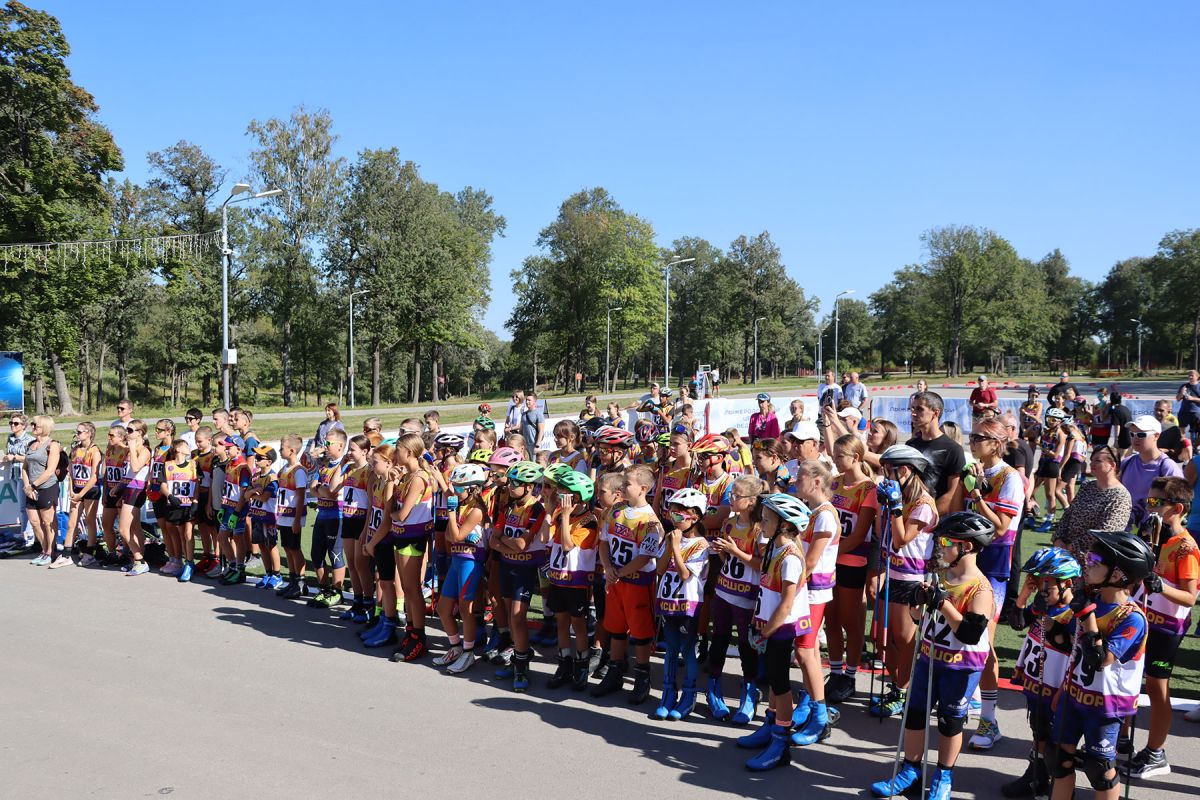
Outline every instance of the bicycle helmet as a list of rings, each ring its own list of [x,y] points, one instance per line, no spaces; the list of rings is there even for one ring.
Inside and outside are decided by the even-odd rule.
[[[542,468],[534,462],[530,461],[518,461],[509,468],[507,472],[507,476],[510,482],[521,484],[533,484],[538,483],[542,476],[543,472]]]
[[[493,452],[487,462],[489,466],[495,466],[507,468],[512,466],[520,461],[520,455],[515,449],[508,447],[500,447]]]
[[[678,491],[671,495],[667,503],[668,507],[677,505],[695,510],[699,515],[703,516],[707,511],[708,504],[706,496],[698,490],[690,488],[686,488]]]
[[[488,470],[480,464],[474,463],[467,463],[455,467],[450,474],[450,483],[456,487],[481,487],[487,482],[489,475]]]
[[[1021,571],[1036,577],[1051,577],[1057,580],[1068,580],[1081,576],[1081,570],[1080,565],[1068,551],[1062,548],[1054,547],[1044,547],[1035,551],[1025,563]]]
[[[572,468],[560,474],[555,481],[560,488],[577,493],[582,501],[586,503],[591,501],[594,496],[594,483],[590,477]]]
[[[981,515],[968,511],[960,511],[948,515],[940,519],[931,534],[936,537],[943,537],[962,542],[970,542],[974,545],[973,552],[978,553],[991,542],[995,534],[995,528],[993,524]]]
[[[929,465],[928,459],[918,450],[908,445],[893,445],[885,450],[880,456],[881,463],[885,465],[902,466],[908,466],[922,476]]]
[[[492,408],[490,403],[482,403],[477,407],[480,414],[485,416],[491,412]]]
[[[628,447],[634,442],[634,436],[629,432],[613,426],[605,426],[596,433],[595,440],[598,445],[609,447]]]
[[[807,523],[811,513],[808,507],[800,500],[794,496],[782,493],[773,493],[761,497],[760,501],[762,506],[773,511],[783,519],[799,527],[804,527]]]
[[[474,424],[479,426],[484,430],[495,430],[495,422],[491,418],[484,416],[479,416],[474,420]]]
[[[665,432],[658,435],[655,440],[658,445],[664,447],[670,447],[672,434],[669,432]]]
[[[1103,531],[1093,530],[1088,533],[1094,538],[1091,551],[1100,555],[1108,567],[1121,569],[1129,584],[1139,583],[1149,576],[1153,570],[1156,559],[1152,550],[1141,538],[1130,532],[1123,531]]]
[[[703,436],[692,445],[692,452],[698,455],[726,455],[730,450],[730,446],[728,440],[720,434],[711,433]]]
[[[770,402],[771,398],[769,394],[765,392],[761,392],[756,395],[756,401],[763,401]]]
[[[542,482],[545,484],[550,484],[558,482],[563,473],[576,471],[571,467],[563,462],[543,468]]]
[[[1053,407],[1048,409],[1045,415],[1046,420],[1053,419],[1059,420],[1060,422],[1066,420],[1068,416],[1067,412],[1063,409]]]
[[[484,448],[472,450],[468,457],[468,463],[474,463],[481,464],[486,466],[493,454],[493,450]]]
[[[449,449],[457,452],[465,446],[466,442],[465,437],[454,433],[444,432],[438,434],[434,440],[434,449]]]
[[[635,427],[635,435],[638,442],[642,444],[651,442],[655,437],[657,429],[654,423],[644,420],[639,420]]]

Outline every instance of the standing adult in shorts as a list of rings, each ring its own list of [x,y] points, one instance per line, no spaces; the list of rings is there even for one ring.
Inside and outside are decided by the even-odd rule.
[[[61,446],[51,438],[54,427],[54,419],[39,414],[31,419],[34,440],[25,454],[23,470],[27,517],[41,551],[30,563],[35,566],[47,566],[54,560],[57,531],[55,516],[59,492],[57,468],[62,452]]]

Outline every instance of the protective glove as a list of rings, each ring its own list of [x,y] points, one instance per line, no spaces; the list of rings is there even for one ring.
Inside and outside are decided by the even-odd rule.
[[[1161,577],[1155,573],[1151,573],[1143,582],[1144,587],[1147,594],[1157,594],[1162,593],[1164,587]]]
[[[918,587],[914,597],[914,607],[924,605],[927,611],[932,613],[937,611],[948,596],[948,592],[942,587],[940,583],[936,582],[930,585]]]
[[[456,511],[459,507],[459,498],[455,495],[450,495],[447,499],[446,503],[448,511],[452,512]]]
[[[1008,608],[1006,621],[1014,631],[1020,631],[1025,630],[1028,626],[1027,614],[1025,609],[1018,607],[1014,604]]]
[[[881,508],[888,510],[893,516],[901,514],[903,504],[903,500],[901,490],[899,483],[893,480],[884,480],[879,483],[877,487],[877,499]]]

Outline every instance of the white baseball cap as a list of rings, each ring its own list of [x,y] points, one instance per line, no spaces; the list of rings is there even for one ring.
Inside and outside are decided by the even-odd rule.
[[[790,437],[802,441],[808,440],[819,441],[820,437],[819,430],[814,422],[807,420],[803,420],[796,423],[792,430],[784,434],[785,438]]]
[[[860,410],[851,406],[844,409],[838,412],[837,416],[844,419],[852,418],[856,420],[862,420],[863,416]]]
[[[1161,423],[1154,417],[1150,415],[1140,415],[1127,424],[1126,427],[1143,432],[1150,433],[1161,434],[1162,430]]]

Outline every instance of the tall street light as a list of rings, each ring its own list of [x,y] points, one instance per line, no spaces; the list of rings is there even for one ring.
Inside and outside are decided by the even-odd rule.
[[[818,333],[816,347],[816,367],[815,376],[819,384],[821,378],[821,374],[823,370],[823,337],[825,333],[832,321],[828,321],[818,329]]]
[[[613,311],[618,311],[623,310],[623,307],[610,307],[607,311],[606,346],[606,356],[605,363],[606,369],[605,374],[604,389],[606,396],[610,391],[610,349],[611,327],[611,315]]]
[[[1142,338],[1143,334],[1142,329],[1142,323],[1141,319],[1129,319],[1137,326],[1138,342],[1137,369],[1138,373],[1141,373],[1142,369]]]
[[[753,326],[754,346],[753,384],[757,385],[759,378],[758,343],[758,323],[765,320],[767,317],[761,317],[754,320]]]
[[[855,289],[850,289],[839,293],[835,298],[835,313],[834,317],[835,331],[835,344],[834,367],[835,379],[838,374],[838,349],[839,327],[840,318],[839,311],[839,301],[841,297],[854,293]]]
[[[349,394],[349,405],[351,409],[355,408],[355,371],[354,348],[354,297],[359,295],[368,294],[371,290],[365,290],[353,291],[349,294],[349,334],[348,341],[349,345],[348,362]]]
[[[666,264],[664,271],[665,299],[665,319],[664,342],[664,373],[663,388],[669,388],[669,279],[671,267],[680,264],[694,262],[696,258],[686,258],[674,260]]]
[[[230,396],[230,368],[237,363],[237,351],[229,347],[228,286],[229,273],[231,269],[231,257],[233,252],[228,243],[228,204],[271,197],[284,193],[282,189],[272,189],[252,194],[235,200],[238,195],[251,192],[251,186],[243,181],[233,185],[230,195],[221,205],[222,288],[222,350],[221,357],[223,392],[223,406],[228,409],[231,405]]]

